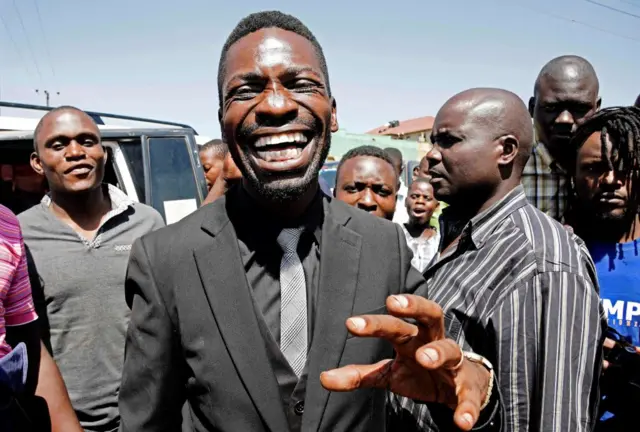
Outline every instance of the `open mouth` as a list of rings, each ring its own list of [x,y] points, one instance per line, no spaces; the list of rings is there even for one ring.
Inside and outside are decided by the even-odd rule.
[[[415,209],[415,207],[412,211],[413,215],[417,217],[420,217],[425,215],[426,214],[426,210],[422,209]]]
[[[255,161],[260,167],[269,171],[288,171],[298,169],[308,164],[313,146],[313,140],[303,132],[290,132],[263,136],[258,138],[250,149]]]

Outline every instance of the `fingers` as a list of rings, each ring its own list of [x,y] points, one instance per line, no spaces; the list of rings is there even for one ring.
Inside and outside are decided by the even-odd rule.
[[[473,427],[477,421],[479,417],[479,405],[469,400],[461,400],[454,412],[454,421],[459,428],[465,431],[470,431]]]
[[[462,351],[458,344],[456,344],[452,339],[442,339],[430,343],[420,348],[416,352],[415,357],[417,362],[424,367],[432,370],[441,368],[448,369],[453,369],[460,365],[462,360]]]
[[[387,359],[372,365],[350,365],[321,373],[320,377],[320,381],[324,388],[330,391],[344,392],[354,390],[360,388],[387,388],[389,384],[390,371],[389,369],[393,360]]]
[[[615,341],[609,338],[606,338],[603,344],[604,347],[610,349],[611,349],[615,347]]]
[[[395,317],[387,315],[365,315],[361,316],[347,319],[347,327],[352,334],[362,337],[376,337],[385,339],[394,344],[402,345],[413,338],[418,334],[418,327],[414,325]]]
[[[435,303],[420,296],[410,295],[394,295],[387,298],[386,303],[387,309],[390,314],[399,317],[408,318],[412,318],[419,322],[424,328],[426,332],[425,334],[429,340],[436,340],[444,338],[444,317],[441,307]]]

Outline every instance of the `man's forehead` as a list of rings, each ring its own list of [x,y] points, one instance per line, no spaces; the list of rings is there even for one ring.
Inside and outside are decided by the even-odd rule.
[[[82,112],[71,110],[64,110],[66,111],[56,112],[44,119],[41,129],[41,133],[45,135],[56,134],[56,135],[75,134],[81,131],[90,131],[98,134],[98,128],[89,116]]]
[[[591,77],[578,75],[573,73],[566,73],[559,77],[549,76],[545,76],[540,79],[539,92],[539,98],[544,101],[554,102],[559,101],[574,101],[592,103],[597,97],[597,85]]]
[[[387,162],[377,157],[371,156],[357,156],[357,157],[347,160],[344,164],[341,170],[350,171],[355,174],[366,175],[374,174],[381,178],[388,174],[392,177],[395,177],[395,169]]]
[[[601,132],[595,132],[590,135],[581,147],[579,153],[579,157],[601,158],[602,154],[602,149]],[[607,153],[610,154],[611,150],[611,141],[609,137],[610,136],[606,136]]]
[[[433,132],[435,134],[439,134],[453,131],[461,128],[467,120],[469,112],[468,104],[459,102],[452,103],[448,103],[443,106],[437,114],[434,121]]]
[[[262,73],[264,68],[285,67],[295,66],[300,67],[308,67],[321,73],[320,65],[315,47],[309,40],[293,32],[277,28],[266,28],[247,35],[235,42],[229,49],[226,56],[225,65],[227,77],[232,78],[235,74],[254,73]]]
[[[410,188],[411,191],[421,193],[427,195],[432,195],[432,187],[430,183],[422,181],[417,181],[413,182]]]

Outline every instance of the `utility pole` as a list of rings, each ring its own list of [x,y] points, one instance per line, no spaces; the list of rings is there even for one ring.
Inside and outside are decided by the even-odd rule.
[[[47,107],[50,107],[50,92],[47,90],[43,90],[42,93],[44,93]],[[35,93],[40,94],[40,90],[39,89],[35,89]],[[60,95],[60,92],[56,92],[56,95]]]

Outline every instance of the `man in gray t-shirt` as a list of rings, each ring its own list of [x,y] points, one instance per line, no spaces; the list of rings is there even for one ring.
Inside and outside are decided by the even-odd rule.
[[[33,291],[42,290],[47,310],[37,312],[43,317],[45,343],[51,351],[65,381],[73,406],[84,429],[91,432],[113,432],[120,426],[117,402],[123,363],[125,339],[129,316],[124,296],[124,283],[130,248],[135,239],[164,225],[161,215],[150,207],[132,201],[114,186],[102,185],[106,155],[100,141],[98,128],[90,117],[80,110],[70,107],[60,107],[45,115],[36,129],[34,137],[35,152],[32,156],[32,167],[46,177],[51,191],[41,202],[19,216],[32,270],[37,273],[40,284],[33,287]]]

